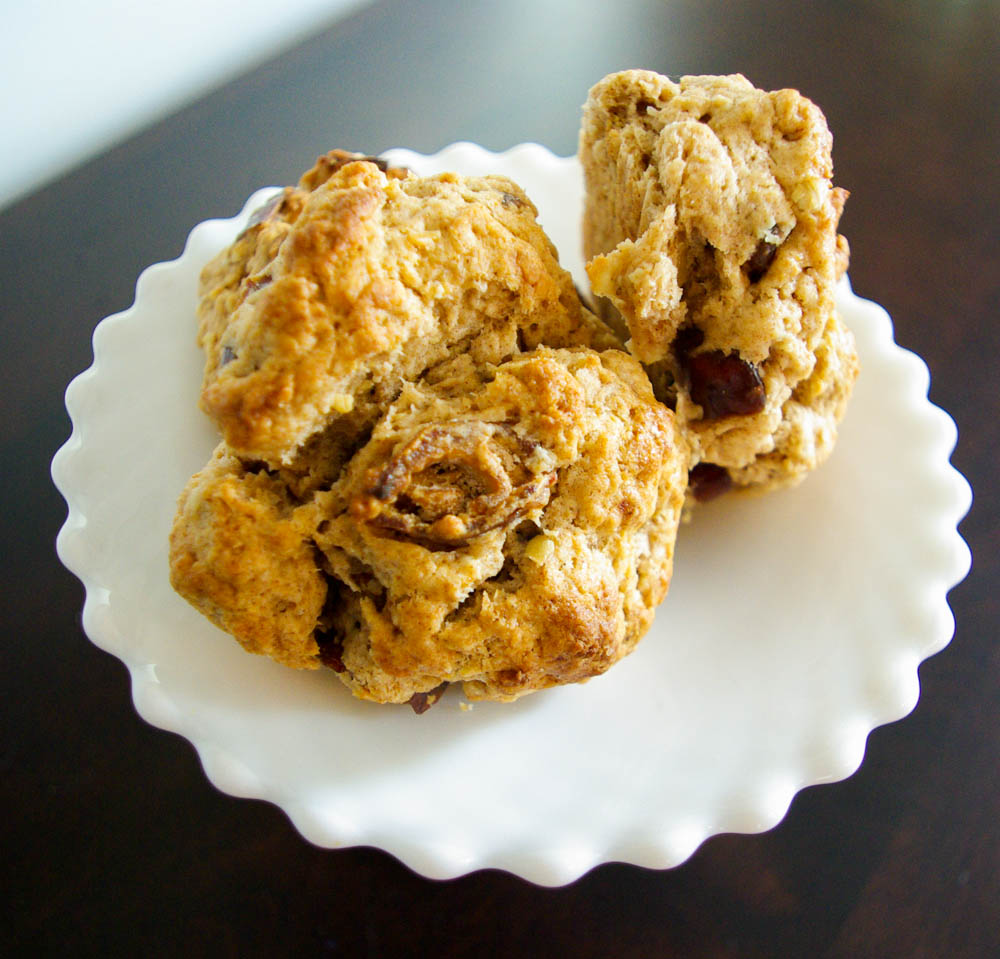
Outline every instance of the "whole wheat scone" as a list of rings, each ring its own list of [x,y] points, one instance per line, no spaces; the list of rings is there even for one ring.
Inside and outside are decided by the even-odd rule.
[[[492,368],[456,361],[433,382],[408,383],[332,487],[296,504],[278,474],[220,451],[184,495],[171,542],[172,581],[179,592],[249,649],[296,667],[329,665],[359,698],[392,703],[410,702],[419,712],[438,697],[444,683],[463,683],[468,698],[510,700],[530,691],[593,677],[630,652],[647,628],[669,585],[676,531],[686,484],[688,453],[671,412],[656,401],[641,365],[620,351],[536,349]]]
[[[279,476],[267,471],[261,463],[245,464],[221,442],[207,465],[193,476],[182,493],[170,536],[170,580],[176,591],[215,624],[238,639],[245,648],[297,668],[313,668],[316,664],[315,650],[302,641],[313,633],[327,597],[327,582],[319,572],[310,530],[297,508],[300,504]]]
[[[610,302],[627,324],[631,350],[647,367],[661,397],[672,405],[692,447],[692,487],[702,499],[731,486],[765,488],[795,483],[830,454],[858,369],[853,337],[835,312],[833,289],[847,265],[847,244],[836,230],[847,192],[832,186],[831,137],[820,109],[792,89],[764,93],[740,76],[693,76],[674,82],[650,71],[627,71],[606,77],[591,90],[584,111],[579,153],[585,176],[584,245],[593,292]]]
[[[334,475],[351,449],[404,384],[457,353],[466,353],[477,363],[494,363],[543,342],[555,346],[611,344],[610,335],[582,305],[548,238],[535,221],[536,209],[517,185],[502,177],[467,178],[448,173],[424,178],[385,167],[384,162],[335,151],[253,216],[246,231],[204,268],[200,286],[199,341],[207,355],[201,405],[217,423],[234,454],[305,475],[305,486]],[[327,476],[315,476],[318,461]]]
[[[250,215],[247,225],[234,242],[205,265],[200,277],[198,315],[198,339],[206,355],[205,379],[234,358],[234,348],[230,344],[228,353],[222,340],[236,310],[250,294],[269,282],[269,268],[282,244],[301,213],[310,194],[348,163],[362,161],[375,164],[390,178],[403,178],[410,173],[405,168],[391,167],[385,160],[337,149],[319,157],[313,167],[302,175],[297,186],[290,186],[277,193]]]

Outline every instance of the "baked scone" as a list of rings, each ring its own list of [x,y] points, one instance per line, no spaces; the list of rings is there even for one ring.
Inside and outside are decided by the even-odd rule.
[[[465,178],[449,173],[424,178],[384,167],[384,162],[335,151],[251,218],[250,224],[233,245],[206,266],[201,279],[198,337],[207,359],[201,401],[235,455],[302,474],[304,487],[331,478],[404,384],[460,352],[477,363],[494,363],[543,342],[552,346],[611,345],[610,334],[583,308],[568,273],[560,267],[554,249],[536,221],[536,209],[517,185],[502,177]]]
[[[312,635],[324,606],[328,592],[326,579],[319,572],[310,529],[296,508],[300,505],[281,478],[267,471],[262,463],[246,464],[221,443],[206,466],[192,477],[181,495],[170,536],[170,580],[176,591],[215,624],[238,639],[245,648],[298,668],[315,668],[317,651],[302,639]]]
[[[670,411],[656,400],[642,366],[622,351],[554,350],[542,347],[490,368],[457,359],[433,381],[408,382],[333,485],[298,504],[276,473],[221,451],[192,481],[182,500],[171,543],[171,578],[177,590],[247,648],[296,667],[330,666],[360,698],[427,708],[446,683],[462,683],[468,698],[510,700],[530,691],[596,676],[631,651],[648,626],[670,580],[676,531],[686,485],[688,452]]]
[[[579,153],[585,177],[584,245],[593,292],[607,299],[627,325],[630,351],[647,366],[659,395],[672,405],[692,448],[692,485],[696,497],[706,498],[731,486],[765,488],[794,484],[829,455],[859,367],[852,336],[835,312],[833,287],[847,265],[847,246],[836,230],[847,192],[832,186],[831,137],[820,109],[792,89],[764,93],[740,76],[692,76],[674,82],[650,71],[628,71],[607,76],[591,90],[584,110]]]

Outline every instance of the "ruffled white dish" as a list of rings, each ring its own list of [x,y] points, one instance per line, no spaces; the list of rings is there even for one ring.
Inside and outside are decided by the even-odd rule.
[[[303,836],[321,846],[373,845],[429,877],[445,878],[492,866],[548,886],[569,882],[601,862],[624,861],[659,868],[679,864],[713,833],[764,831],[780,821],[798,789],[849,776],[861,762],[870,730],[908,714],[918,699],[918,664],[950,642],[954,626],[945,593],[967,573],[971,556],[955,528],[971,504],[970,488],[948,462],[957,434],[951,418],[927,401],[928,371],[922,360],[894,344],[890,319],[882,308],[840,289],[839,305],[857,337],[863,370],[833,458],[798,488],[750,501],[724,498],[706,506],[679,537],[674,582],[652,630],[632,656],[591,683],[539,693],[512,704],[466,704],[454,690],[426,714],[356,702],[330,672],[299,673],[245,653],[173,593],[167,579],[167,539],[178,493],[216,445],[214,429],[196,407],[203,361],[194,343],[193,307],[200,265],[235,236],[247,217],[274,190],[262,190],[236,218],[203,222],[192,231],[181,258],[144,271],[131,309],[103,320],[94,334],[94,365],[71,383],[65,395],[74,433],[53,460],[52,475],[70,510],[58,540],[59,557],[86,585],[84,626],[91,640],[128,664],[136,708],[148,722],[184,735],[195,745],[211,782],[229,794],[268,799],[284,809]],[[540,207],[541,221],[583,288],[578,236],[582,181],[577,163],[530,144],[496,155],[470,144],[456,144],[431,157],[394,149],[387,156],[420,172],[505,173],[520,183]]]

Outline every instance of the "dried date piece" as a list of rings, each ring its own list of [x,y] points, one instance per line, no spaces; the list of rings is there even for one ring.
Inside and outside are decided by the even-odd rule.
[[[253,211],[250,215],[244,233],[278,215],[291,188],[287,188],[269,198],[264,204]]]
[[[734,484],[728,471],[723,467],[710,463],[702,462],[692,468],[689,474],[689,486],[696,501],[702,503],[707,502],[730,491]]]
[[[752,415],[765,409],[766,397],[764,386],[757,368],[734,352],[726,354],[718,350],[714,350],[688,357],[687,370],[691,399],[702,407],[704,419],[711,420],[738,415]]]
[[[325,636],[317,635],[317,643],[319,650],[320,660],[324,665],[339,673],[345,672],[346,668],[343,662],[344,648],[341,642],[329,635]]]
[[[445,690],[449,684],[446,680],[429,691],[414,693],[408,701],[414,713],[419,715],[424,713],[440,700]]]
[[[433,549],[452,549],[467,545],[472,538],[493,529],[504,527],[547,503],[556,478],[554,473],[536,474],[524,464],[536,446],[524,440],[503,424],[474,422],[422,427],[409,441],[397,446],[382,471],[371,470],[365,493],[354,498],[350,508],[354,517]]]
[[[744,264],[744,269],[750,283],[754,284],[760,281],[769,269],[777,254],[778,246],[765,240],[761,240],[750,257]]]
[[[672,345],[673,351],[678,363],[682,368],[686,365],[689,355],[704,342],[704,332],[696,326],[688,325],[678,330]]]
[[[737,415],[750,415],[764,410],[766,403],[765,388],[758,369],[734,351],[727,354],[719,350],[694,353],[704,340],[704,333],[695,326],[687,326],[678,331],[673,347],[676,360],[686,379],[691,400],[702,407],[704,420],[712,420]]]

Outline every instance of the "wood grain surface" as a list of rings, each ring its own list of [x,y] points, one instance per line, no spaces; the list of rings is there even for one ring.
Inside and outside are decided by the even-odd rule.
[[[3,664],[0,673],[3,870],[0,946],[7,955],[279,956],[868,957],[988,957],[1000,954],[1000,656],[998,644],[1000,435],[998,328],[1000,304],[1000,73],[1000,3],[996,0],[791,2],[535,0],[386,0],[358,13],[0,213],[0,314],[2,318]],[[796,87],[821,105],[835,134],[836,181],[852,191],[842,225],[851,242],[853,287],[890,310],[900,344],[921,354],[931,369],[930,399],[953,414],[961,434],[952,462],[970,479],[977,499],[961,528],[974,553],[972,574],[950,594],[957,627],[953,643],[921,667],[922,697],[911,717],[872,733],[863,768],[846,782],[805,789],[780,825],[765,835],[713,837],[686,864],[664,873],[610,863],[561,889],[542,889],[492,870],[447,882],[428,882],[376,849],[319,850],[308,845],[274,806],[216,793],[187,741],[148,726],[133,711],[126,668],[90,644],[81,629],[82,587],[57,561],[53,543],[66,509],[47,476],[50,457],[70,432],[61,394],[71,377],[91,363],[91,332],[102,317],[128,306],[141,268],[178,255],[189,229],[204,218],[233,215],[257,186],[293,181],[317,154],[335,145],[374,152],[401,145],[428,152],[462,138],[496,149],[533,139],[562,154],[574,152],[581,104],[590,85],[607,72],[637,65],[670,74],[742,72],[763,88]]]

